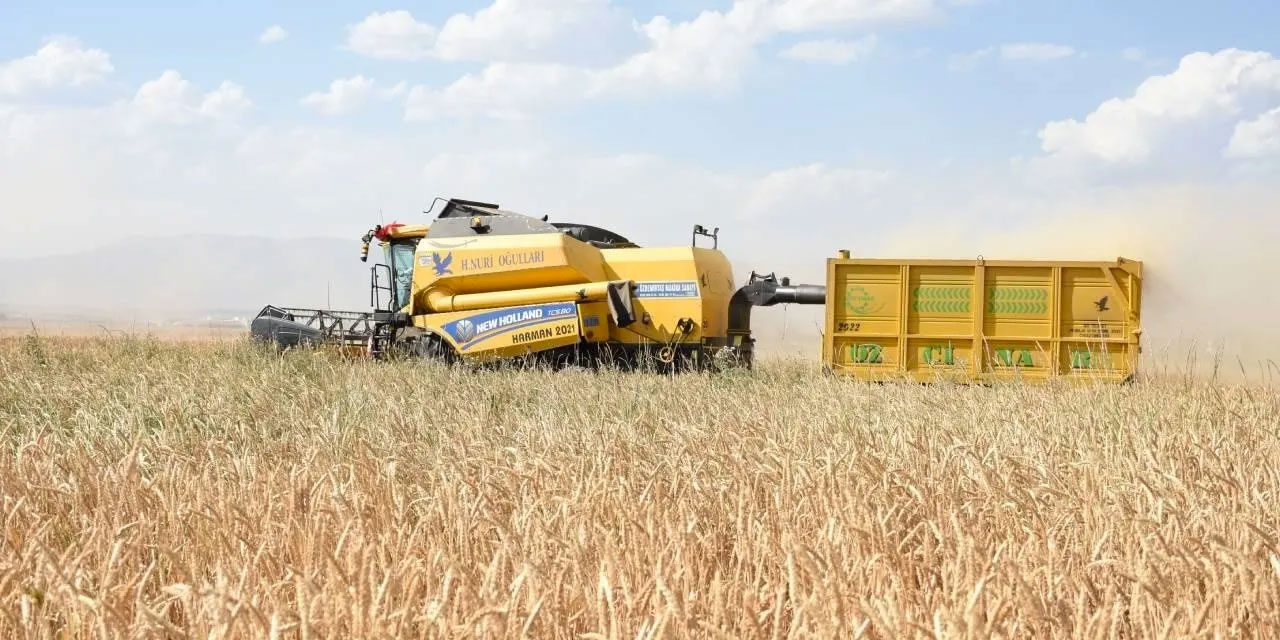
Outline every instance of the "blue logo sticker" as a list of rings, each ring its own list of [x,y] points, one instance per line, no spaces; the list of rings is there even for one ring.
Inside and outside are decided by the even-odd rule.
[[[453,258],[451,252],[446,252],[442,254],[438,252],[433,252],[431,256],[436,277],[439,277],[447,274],[449,275],[453,274],[450,268]]]
[[[465,342],[471,339],[475,336],[475,326],[473,322],[467,319],[463,319],[455,322],[455,337],[461,341]]]
[[[689,298],[698,297],[698,284],[694,281],[653,281],[649,282],[637,282],[634,295],[638,298]]]
[[[477,342],[518,329],[577,316],[577,308],[575,303],[567,302],[502,309],[476,314],[445,324],[444,328],[460,347],[465,348]]]

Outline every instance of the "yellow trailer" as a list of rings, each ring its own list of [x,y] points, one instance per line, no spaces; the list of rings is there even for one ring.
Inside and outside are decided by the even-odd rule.
[[[1142,262],[1120,258],[1109,262],[906,260],[851,259],[845,251],[827,262],[827,302],[822,357],[828,369],[868,380],[914,379],[920,381],[954,380],[960,382],[1061,379],[1124,382],[1136,376],[1140,349]]]

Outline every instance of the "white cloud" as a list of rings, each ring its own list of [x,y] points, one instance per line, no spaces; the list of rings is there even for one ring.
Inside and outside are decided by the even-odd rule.
[[[280,25],[272,25],[262,32],[258,39],[261,44],[271,44],[278,43],[288,38],[289,32]]]
[[[202,94],[176,71],[168,69],[156,79],[143,83],[137,91],[131,104],[139,113],[152,120],[177,124],[186,124],[202,119],[221,120],[231,118],[249,109],[253,105],[239,85],[225,81],[214,91]]]
[[[391,100],[405,96],[408,92],[408,85],[403,80],[390,87],[382,87],[373,79],[360,75],[350,77],[335,79],[325,91],[312,92],[300,100],[301,105],[312,108],[323,114],[333,116],[342,115],[355,111],[373,99],[384,101]]]
[[[674,22],[664,16],[656,16],[638,28],[646,43],[642,50],[611,66],[578,65],[544,62],[495,62],[478,72],[469,73],[444,88],[417,86],[410,91],[406,106],[406,119],[417,120],[446,116],[483,116],[520,119],[548,106],[617,95],[649,95],[658,90],[723,90],[735,86],[756,57],[756,48],[782,32],[837,29],[883,22],[918,20],[936,15],[937,7],[932,0],[736,0],[726,11],[703,11],[688,21]],[[859,52],[872,41],[855,41]],[[578,0],[596,7],[595,0]],[[490,8],[508,5],[501,0]],[[557,7],[567,0],[557,0]]]
[[[592,81],[592,74],[579,68],[555,64],[532,64],[492,63],[476,74],[468,74],[440,90],[424,86],[415,86],[408,93],[405,110],[405,118],[411,121],[432,119],[442,117],[468,117],[477,116],[511,120],[527,118],[530,113],[555,105],[582,99],[587,93]]]
[[[735,84],[754,53],[755,37],[750,33],[753,14],[743,13],[736,4],[728,13],[705,11],[689,22],[673,23],[661,15],[640,27],[648,42],[647,48],[612,67],[597,69],[554,63],[493,63],[478,72],[467,74],[442,89],[418,86],[411,89],[406,105],[406,119],[420,120],[443,116],[482,116],[509,119],[526,117],[547,107],[610,95],[647,93],[657,89],[722,87]]]
[[[880,23],[919,20],[933,16],[937,8],[932,0],[738,0],[726,11],[704,11],[688,22],[674,23],[662,16],[651,19],[642,29],[649,41],[649,48],[601,75],[603,85],[640,85],[641,90],[652,85],[674,87],[697,86],[723,86],[737,81],[755,56],[755,48],[780,33],[839,29]],[[859,45],[867,46],[865,39]]]
[[[1024,43],[1006,43],[998,47],[990,46],[968,52],[951,55],[948,60],[948,67],[951,71],[962,72],[972,71],[985,60],[998,54],[1000,59],[1011,62],[1046,61],[1065,58],[1075,55],[1076,51],[1070,46],[1046,43],[1022,42]]]
[[[995,47],[987,47],[970,52],[951,55],[948,60],[948,68],[953,71],[963,72],[973,70],[981,62],[995,52]]]
[[[1141,62],[1145,60],[1146,56],[1145,52],[1142,48],[1131,46],[1121,50],[1121,57],[1125,60],[1131,62]]]
[[[410,12],[403,10],[371,13],[359,23],[349,26],[346,47],[352,51],[376,59],[409,61],[425,59],[431,55],[437,32],[436,27],[417,21]]]
[[[793,208],[799,199],[814,200],[830,205],[838,206],[865,195],[884,185],[891,177],[888,172],[882,171],[832,167],[822,163],[813,164],[773,171],[764,176],[750,188],[742,205],[748,214],[756,217],[776,214],[780,210]]]
[[[709,73],[689,74],[704,77],[736,77],[737,71],[729,73],[727,67],[751,59],[751,48],[778,33],[844,29],[882,23],[916,21],[936,17],[940,11],[935,0],[735,0],[727,11],[703,11],[687,22],[675,23],[661,15],[642,24],[610,0],[497,0],[472,14],[458,13],[447,19],[441,28],[417,20],[407,11],[375,12],[349,28],[347,48],[363,55],[383,59],[416,60],[431,58],[519,64],[542,63],[572,64],[588,68],[606,68],[635,53],[618,75],[627,79],[650,72],[671,77],[674,65],[712,61],[722,67]]]
[[[1262,114],[1255,118],[1237,123],[1225,153],[1228,157],[1251,158],[1280,154],[1280,108],[1276,108]]]
[[[777,0],[761,2],[750,2],[738,0],[737,5],[753,6],[765,16],[771,27],[781,31],[798,32],[869,25],[879,23],[917,21],[935,17],[939,10],[934,0]]]
[[[32,91],[62,87],[79,87],[99,81],[114,71],[109,54],[99,49],[86,49],[76,39],[68,37],[53,37],[32,55],[0,63],[0,95],[22,95]]]
[[[1004,44],[1000,48],[1001,57],[1006,60],[1025,61],[1042,61],[1059,59],[1069,57],[1075,54],[1075,49],[1069,46],[1049,43],[1025,42]]]
[[[190,116],[191,112],[199,108],[194,106],[195,100],[193,96],[195,89],[176,70],[166,70],[158,78],[143,83],[136,92],[133,101],[134,106],[147,115],[167,120],[175,120]]]
[[[204,95],[200,102],[199,113],[204,116],[215,119],[226,119],[234,117],[246,111],[252,107],[252,103],[247,97],[244,90],[240,85],[224,80],[217,89]]]
[[[348,30],[347,48],[363,55],[381,59],[408,60],[434,59],[521,63],[571,63],[594,66],[611,64],[637,50],[644,42],[633,20],[626,11],[607,0],[494,0],[491,4],[473,13],[457,13],[448,18],[440,28],[417,20],[407,11],[374,12]]]
[[[782,51],[779,55],[785,59],[807,62],[825,63],[840,65],[849,63],[866,57],[874,50],[877,44],[877,37],[873,34],[856,40],[836,40],[832,39],[805,41],[797,43]]]
[[[593,66],[614,61],[621,55],[634,52],[642,43],[629,14],[605,0],[495,0],[492,4],[472,14],[459,13],[452,16],[442,25],[432,55],[445,60],[473,60],[491,62],[576,62]]]
[[[613,68],[602,71],[597,78],[598,92],[643,92],[660,87],[716,87],[737,83],[747,64],[755,57],[754,47],[761,38],[753,23],[749,12],[742,11],[738,2],[728,13],[705,11],[689,22],[673,23],[662,15],[643,25],[643,31],[649,42],[648,48]]]
[[[336,79],[330,83],[328,90],[323,92],[314,92],[304,97],[300,102],[304,106],[311,107],[326,115],[341,115],[349,112],[363,105],[374,93],[374,81],[361,75],[351,77]]]
[[[1176,134],[1188,135],[1194,130],[1235,118],[1253,98],[1280,95],[1280,62],[1267,53],[1227,49],[1215,53],[1199,52],[1185,56],[1175,71],[1166,75],[1152,76],[1140,84],[1131,97],[1109,99],[1082,120],[1069,119],[1047,123],[1039,133],[1042,149],[1051,156],[1092,158],[1111,163],[1139,163],[1147,160],[1161,143]]]
[[[408,85],[406,81],[401,81],[391,87],[379,91],[379,97],[387,100],[400,97],[406,95],[408,91]]]

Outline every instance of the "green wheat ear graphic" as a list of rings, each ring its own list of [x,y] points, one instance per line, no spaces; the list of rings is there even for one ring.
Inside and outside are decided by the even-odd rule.
[[[960,286],[923,286],[912,289],[912,309],[918,312],[951,313],[968,313],[972,308],[971,303],[972,293],[971,288]]]
[[[1035,314],[1042,314],[1048,311],[1048,291],[1043,288],[1021,287],[992,287],[988,293],[987,312],[1004,313]]]
[[[876,301],[876,297],[869,292],[864,287],[858,286],[852,286],[845,289],[844,304],[846,312],[857,315],[865,315],[876,312],[879,307],[873,309],[871,305]]]

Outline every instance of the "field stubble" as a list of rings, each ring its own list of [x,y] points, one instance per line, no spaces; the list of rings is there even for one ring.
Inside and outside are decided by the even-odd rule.
[[[422,363],[345,361],[313,352],[275,355],[244,343],[175,344],[143,339],[42,339],[0,338],[1,498],[0,623],[13,636],[424,637],[1045,637],[1274,636],[1280,632],[1280,404],[1273,389],[1166,381],[1122,387],[865,385],[819,373],[811,362],[765,361],[753,372],[667,376],[606,371],[470,370]]]

